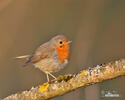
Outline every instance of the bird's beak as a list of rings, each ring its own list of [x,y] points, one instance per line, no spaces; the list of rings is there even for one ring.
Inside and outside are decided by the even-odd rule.
[[[68,45],[69,44],[73,41],[68,41]]]

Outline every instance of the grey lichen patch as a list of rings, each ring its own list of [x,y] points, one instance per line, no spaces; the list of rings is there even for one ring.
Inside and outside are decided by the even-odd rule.
[[[125,70],[125,65],[123,67]]]
[[[2,100],[38,100],[39,97],[41,97],[40,91],[39,91],[38,87],[35,87],[33,90],[33,88],[28,91],[27,90],[22,92],[19,92],[10,96],[9,96],[6,98]]]

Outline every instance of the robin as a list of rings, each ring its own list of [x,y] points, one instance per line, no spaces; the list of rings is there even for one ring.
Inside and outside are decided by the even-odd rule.
[[[49,75],[53,77],[55,79],[57,78],[51,73],[57,72],[64,68],[67,65],[69,57],[69,43],[71,43],[71,41],[67,41],[69,40],[63,35],[58,35],[54,37],[49,41],[41,45],[36,50],[32,55],[28,55],[16,57],[17,58],[27,58],[27,60],[24,65],[25,66],[30,65],[28,64],[32,64],[37,68],[38,68],[46,74],[48,82],[49,82]]]

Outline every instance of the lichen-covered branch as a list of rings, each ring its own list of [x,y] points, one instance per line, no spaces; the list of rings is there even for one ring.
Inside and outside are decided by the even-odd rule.
[[[59,76],[57,80],[54,81],[54,80],[49,83],[44,83],[43,85],[39,85],[38,87],[33,88],[33,87],[29,90],[21,92],[14,94],[11,95],[3,99],[4,100],[44,100],[52,98],[57,96],[62,95],[66,93],[74,90],[81,87],[85,87],[89,85],[90,85],[107,80],[115,78],[121,76],[125,75],[125,59],[121,59],[113,62],[110,62],[105,64],[97,65],[96,67],[87,69],[88,70],[84,70],[75,75],[71,75]]]

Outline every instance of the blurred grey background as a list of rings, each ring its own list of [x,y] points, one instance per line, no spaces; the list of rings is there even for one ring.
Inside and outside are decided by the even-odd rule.
[[[45,74],[36,69],[31,65],[27,67],[22,67],[24,60],[17,60],[13,59],[14,57],[27,54],[31,54],[39,45],[47,41],[54,36],[58,34],[64,34],[68,39],[73,41],[71,45],[70,61],[67,67],[63,70],[55,74],[57,76],[61,74],[62,75],[70,73],[72,74],[78,72],[83,69],[90,67],[106,62],[120,58],[125,57],[125,0],[0,0],[0,98],[3,98],[7,96],[17,92],[17,91],[21,91],[29,89],[33,86],[36,86],[45,82],[46,78]],[[111,100],[125,100],[125,77],[121,77],[116,79],[108,81],[74,91],[63,96],[57,97],[52,100]],[[111,93],[119,94],[119,97],[105,97],[104,95],[107,91]]]

